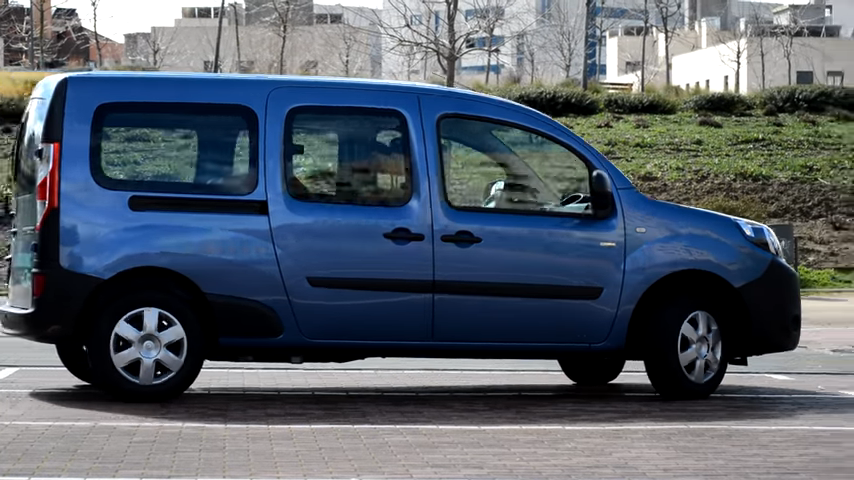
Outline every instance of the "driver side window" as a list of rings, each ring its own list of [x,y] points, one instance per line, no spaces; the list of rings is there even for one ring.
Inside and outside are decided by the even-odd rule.
[[[442,150],[442,161],[447,199],[451,206],[465,209],[478,208],[560,212],[578,214],[589,213],[590,173],[586,163],[570,150],[540,135],[518,128],[489,121],[458,118],[441,119],[439,126]]]

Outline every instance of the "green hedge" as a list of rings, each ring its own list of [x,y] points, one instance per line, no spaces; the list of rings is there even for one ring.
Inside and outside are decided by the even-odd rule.
[[[839,109],[854,111],[854,89],[828,86],[814,85],[807,86],[799,85],[797,86],[786,86],[770,88],[759,94],[760,102],[765,109],[779,113],[788,113],[805,112],[822,113],[830,109]]]
[[[611,113],[622,114],[675,114],[679,109],[679,105],[676,101],[661,94],[629,93],[608,93],[603,96],[603,102],[604,110]]]
[[[718,92],[714,93],[707,93],[695,95],[687,99],[683,105],[683,109],[699,113],[712,113],[719,114],[740,115],[755,109],[754,103],[746,96],[730,92]]]
[[[511,86],[491,90],[486,92],[527,106],[553,117],[562,117],[576,115],[593,115],[601,112],[601,105],[598,99],[592,94],[583,90],[561,87],[529,86]]]

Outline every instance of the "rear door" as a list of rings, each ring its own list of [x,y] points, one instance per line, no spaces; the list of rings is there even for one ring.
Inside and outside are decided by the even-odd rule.
[[[429,193],[425,187],[426,170],[417,97],[411,94],[354,89],[285,87],[271,92],[267,108],[267,174],[270,215],[281,271],[301,333],[309,339],[356,341],[420,341],[429,339],[432,316],[433,253]]]
[[[40,98],[32,98],[28,105],[19,128],[13,153],[12,166],[12,208],[14,216],[10,249],[11,259],[8,275],[8,302],[11,306],[27,309],[33,306],[33,279],[34,252],[37,241],[36,223],[37,219],[36,186],[38,174],[38,163],[37,152],[41,143],[42,129],[47,112],[48,100]]]

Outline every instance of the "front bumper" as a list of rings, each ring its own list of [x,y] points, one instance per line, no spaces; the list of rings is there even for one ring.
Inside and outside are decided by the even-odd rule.
[[[742,330],[744,336],[739,344],[737,355],[743,357],[760,355],[794,350],[798,346],[801,333],[801,305],[799,276],[795,270],[780,259],[775,257],[761,276],[738,289],[747,308],[747,321]]]

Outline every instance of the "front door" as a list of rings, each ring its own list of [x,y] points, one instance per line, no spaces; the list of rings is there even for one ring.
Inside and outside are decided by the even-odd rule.
[[[595,219],[589,208],[590,176],[597,164],[582,153],[587,149],[576,138],[524,112],[473,101],[431,99],[421,104],[432,178],[440,179],[432,184],[435,263],[434,340],[450,342],[539,343],[585,344],[605,341],[616,315],[623,277],[624,240],[623,221],[619,207],[609,218]]]
[[[432,290],[433,260],[429,192],[420,186],[426,183],[426,161],[420,139],[422,134],[417,99],[414,95],[342,88],[286,88],[274,91],[269,98],[267,110],[267,173],[271,223],[281,271],[301,334],[310,339],[358,341],[421,341],[429,338],[432,315]]]

